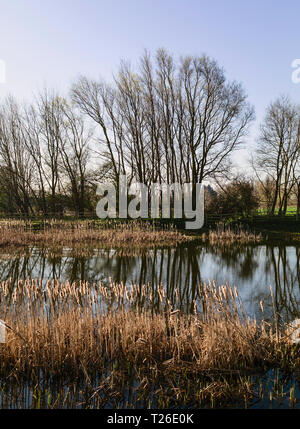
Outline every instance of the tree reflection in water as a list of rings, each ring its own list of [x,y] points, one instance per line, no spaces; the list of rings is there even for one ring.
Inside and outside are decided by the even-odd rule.
[[[24,253],[13,252],[0,255],[0,280],[6,280],[10,278],[15,282],[19,279],[31,278],[56,279],[73,281],[80,280],[86,280],[92,283],[101,280],[106,283],[111,277],[114,282],[134,283],[141,286],[150,283],[153,290],[160,284],[164,285],[167,296],[171,302],[175,302],[176,295],[181,309],[185,311],[193,311],[193,302],[197,297],[199,284],[204,281],[216,280],[217,284],[223,284],[227,282],[237,286],[244,301],[246,309],[250,314],[260,318],[260,301],[264,301],[265,317],[271,317],[272,307],[269,286],[273,287],[276,303],[276,311],[283,320],[292,320],[299,316],[300,302],[299,284],[300,276],[300,247],[280,245],[236,245],[226,246],[185,244],[172,248],[158,248],[145,251],[134,252],[127,249],[121,250],[97,249],[87,256],[76,256],[69,251],[53,254],[46,249],[36,248]]]

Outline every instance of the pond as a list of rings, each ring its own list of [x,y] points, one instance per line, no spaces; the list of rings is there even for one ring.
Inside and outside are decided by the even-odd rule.
[[[247,313],[259,320],[262,316],[260,301],[264,304],[264,318],[272,317],[273,310],[270,287],[272,287],[275,299],[276,310],[283,321],[289,321],[299,317],[300,309],[300,246],[269,245],[217,246],[206,245],[184,244],[173,248],[158,248],[136,253],[127,250],[101,249],[96,249],[87,256],[75,256],[70,249],[65,249],[59,257],[42,248],[33,248],[24,254],[0,254],[0,280],[12,279],[16,280],[29,278],[58,279],[65,281],[85,280],[91,283],[101,281],[108,282],[110,277],[114,282],[133,283],[140,285],[150,283],[154,289],[160,284],[164,285],[168,297],[171,301],[175,299],[175,291],[178,290],[182,309],[187,312],[192,308],[192,304],[197,295],[198,285],[202,282],[215,281],[217,285],[228,283],[237,287]]]
[[[91,249],[84,255],[65,247],[61,253],[54,253],[48,249],[35,247],[24,251],[5,252],[0,253],[0,277],[2,281],[10,279],[12,283],[28,278],[47,279],[58,279],[62,281],[72,281],[84,280],[92,283],[101,281],[105,284],[110,281],[141,285],[149,283],[154,290],[162,284],[170,301],[178,304],[184,312],[191,312],[199,290],[198,285],[205,282],[214,281],[218,285],[227,283],[237,287],[245,309],[249,316],[258,320],[262,318],[260,302],[263,302],[265,319],[271,319],[275,307],[281,321],[291,321],[300,316],[300,246],[274,244],[216,245],[190,243],[179,245],[173,248],[158,248],[140,251],[132,249]],[[0,408],[32,408],[46,407],[51,404],[61,408],[66,407],[72,408],[84,406],[85,387],[62,385],[31,386],[26,383],[17,386],[14,382],[0,381]],[[261,376],[255,375],[253,381],[257,394],[246,406],[252,408],[287,407],[291,406],[291,395],[294,395],[292,401],[293,407],[300,408],[300,378],[297,373],[287,377],[274,369]],[[149,399],[141,400],[133,396],[132,389],[136,383],[134,378],[124,384],[124,402],[107,402],[106,407],[149,407]],[[273,304],[270,291],[270,285],[273,291],[275,304]],[[161,405],[151,399],[153,408]],[[88,406],[100,406],[90,402]],[[96,379],[94,387],[98,387]]]

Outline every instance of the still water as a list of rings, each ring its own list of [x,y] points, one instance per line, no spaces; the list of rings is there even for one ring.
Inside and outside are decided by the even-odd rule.
[[[129,284],[132,282],[140,285],[150,283],[155,290],[158,284],[163,284],[170,300],[174,300],[176,288],[179,292],[182,309],[188,312],[192,307],[192,303],[197,294],[198,286],[201,282],[215,281],[219,285],[227,283],[237,287],[247,313],[252,317],[261,318],[260,301],[264,304],[265,318],[271,317],[273,311],[270,290],[271,285],[275,297],[276,309],[282,320],[289,321],[299,317],[300,311],[300,247],[296,246],[272,245],[250,245],[225,247],[219,246],[186,244],[173,248],[158,248],[137,254],[133,252],[102,249],[96,249],[88,256],[75,256],[70,249],[65,249],[60,256],[54,255],[42,248],[35,248],[26,254],[0,254],[0,279],[5,280],[10,278],[14,280],[30,278],[56,279],[73,281],[80,280],[86,280],[92,283],[99,281],[108,282],[110,277],[113,281]]]
[[[32,248],[25,252],[0,253],[0,281],[11,279],[15,282],[26,278],[51,279],[59,279],[63,281],[85,280],[91,283],[101,281],[105,283],[111,279],[115,282],[134,283],[140,285],[149,284],[155,289],[159,284],[163,284],[170,301],[175,301],[175,295],[180,296],[179,303],[181,309],[187,312],[193,310],[193,300],[197,298],[198,285],[204,282],[215,281],[218,286],[227,283],[237,287],[246,311],[250,317],[261,319],[260,301],[264,302],[264,318],[272,318],[273,308],[270,291],[270,285],[274,293],[276,310],[281,321],[290,321],[300,316],[300,247],[274,244],[231,246],[186,244],[171,248],[157,248],[137,253],[131,249],[122,250],[110,249],[94,249],[88,252],[88,256],[77,255],[70,249],[65,248],[61,254],[55,254],[45,248]],[[73,392],[69,393],[69,388],[50,386],[36,391],[36,386],[9,384],[0,379],[0,408],[43,408],[53,401],[50,397],[55,398],[55,406],[60,407],[75,408],[83,406],[84,386],[80,389],[76,385]],[[251,408],[287,408],[291,406],[290,396],[292,391],[295,398],[293,406],[300,409],[300,374],[295,374],[286,378],[275,369],[262,376],[258,376],[254,383],[258,396],[246,405]],[[109,402],[106,407],[130,407],[130,399],[135,383],[132,379],[132,387],[128,381],[127,391],[123,393],[126,403]],[[140,402],[134,396],[131,407],[149,407],[148,403]],[[279,390],[279,385],[283,393],[278,400],[273,397],[273,392]],[[152,406],[160,406],[153,401]],[[63,399],[68,394],[69,400]],[[89,406],[98,406],[96,403]]]

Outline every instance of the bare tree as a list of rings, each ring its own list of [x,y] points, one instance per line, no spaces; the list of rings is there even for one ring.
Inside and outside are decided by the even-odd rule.
[[[241,143],[249,125],[254,116],[253,109],[248,105],[245,94],[240,84],[226,81],[223,71],[216,62],[206,56],[198,57],[185,57],[177,64],[174,58],[161,48],[156,54],[155,63],[151,59],[150,54],[146,52],[141,59],[139,70],[135,73],[127,63],[122,63],[113,85],[109,87],[102,82],[91,81],[83,77],[72,87],[72,99],[79,108],[100,126],[99,135],[100,151],[112,167],[116,181],[120,172],[127,172],[132,174],[136,180],[146,183],[157,181],[170,183],[175,181],[196,183],[215,176],[223,176],[229,172],[231,154]]]
[[[81,216],[84,214],[85,202],[87,191],[87,185],[88,165],[90,158],[90,150],[89,143],[92,136],[92,131],[86,128],[83,118],[70,106],[66,102],[62,101],[61,106],[63,114],[64,131],[59,136],[60,143],[59,150],[60,148],[62,173],[64,173],[70,184],[72,197],[77,215]]]
[[[11,196],[14,208],[21,213],[27,215],[33,212],[33,210],[30,196],[33,190],[34,175],[33,160],[25,145],[23,135],[23,126],[22,117],[18,106],[14,99],[10,97],[2,107],[0,114],[0,159],[2,179],[2,185]]]
[[[253,166],[258,176],[263,175],[269,176],[274,183],[274,192],[271,210],[271,214],[275,214],[275,208],[279,203],[279,214],[286,213],[288,200],[294,185],[294,180],[296,168],[299,161],[299,140],[298,136],[299,114],[299,109],[286,96],[282,96],[268,107],[265,119],[260,129],[260,136],[257,149],[253,161]]]

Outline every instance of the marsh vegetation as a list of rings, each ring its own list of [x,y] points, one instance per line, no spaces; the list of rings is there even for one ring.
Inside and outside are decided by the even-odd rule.
[[[27,279],[17,283],[12,289],[10,281],[0,283],[1,301],[1,312],[6,320],[7,334],[6,344],[1,346],[1,379],[10,384],[12,379],[35,384],[54,382],[85,382],[89,395],[87,403],[96,397],[103,402],[103,391],[108,387],[122,397],[115,379],[119,374],[126,385],[126,377],[139,379],[136,395],[143,384],[148,386],[152,394],[151,387],[156,380],[177,380],[178,386],[165,394],[161,392],[160,400],[169,405],[172,398],[189,403],[197,402],[203,406],[214,402],[222,403],[229,397],[236,402],[252,397],[249,376],[267,372],[270,368],[277,367],[288,371],[299,364],[300,354],[289,339],[290,333],[286,325],[279,327],[264,321],[258,324],[247,316],[236,288],[225,285],[219,287],[212,283],[199,285],[199,300],[195,300],[193,311],[189,314],[183,313],[167,299],[164,286],[159,287],[154,295],[146,285],[142,286],[111,283],[107,286],[101,283],[91,285],[86,282],[75,283]],[[197,377],[198,384],[191,386],[192,377]],[[207,378],[212,381],[207,385]]]
[[[172,245],[161,246],[149,242],[146,247],[110,246],[101,247],[97,241],[78,241],[81,246],[61,246],[57,240],[44,240],[28,246],[3,247],[0,256],[0,316],[7,324],[7,342],[1,345],[1,373],[0,400],[3,407],[67,407],[208,407],[297,406],[299,395],[297,376],[300,355],[298,346],[292,343],[290,322],[298,317],[300,260],[298,247],[263,244],[254,240],[232,244],[230,239],[215,241],[189,238]],[[32,223],[7,223],[3,229],[34,235],[72,235],[99,232],[94,225],[69,223],[69,229],[60,223],[36,228]],[[105,231],[110,234],[113,244],[113,228],[102,228],[100,232]],[[133,229],[124,226],[124,234],[131,234]],[[148,234],[160,234],[159,230],[147,229]],[[183,234],[171,229],[170,234]],[[271,294],[269,284],[275,285]]]

